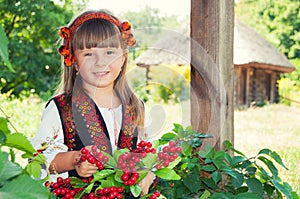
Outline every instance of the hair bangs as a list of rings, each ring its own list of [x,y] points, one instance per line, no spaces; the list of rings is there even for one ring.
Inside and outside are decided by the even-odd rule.
[[[71,50],[75,51],[76,49],[93,48],[97,47],[100,48],[114,47],[117,48],[121,47],[122,49],[124,46],[124,44],[119,28],[115,25],[105,20],[101,19],[93,19],[86,22],[80,26],[74,35],[72,43],[73,49]]]

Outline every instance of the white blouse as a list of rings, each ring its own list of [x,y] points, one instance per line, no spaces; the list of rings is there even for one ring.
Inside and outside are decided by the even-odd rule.
[[[43,113],[40,125],[35,136],[30,140],[32,144],[35,149],[41,149],[42,143],[46,143],[48,146],[43,153],[46,158],[46,168],[43,169],[41,175],[41,179],[45,178],[50,164],[56,155],[61,152],[68,152],[68,147],[64,143],[64,136],[60,117],[57,106],[53,100],[51,100],[45,109]],[[108,131],[110,138],[111,144],[113,151],[117,149],[115,142],[118,138],[122,123],[122,105],[112,109],[99,107],[98,107],[102,115]],[[68,171],[60,174],[50,174],[50,181],[56,181],[57,176],[60,176],[64,178],[68,177]],[[115,136],[115,128],[116,128],[118,135]],[[145,123],[146,125],[148,120],[145,116]],[[145,127],[146,136],[148,133]],[[144,136],[142,140],[145,140]]]

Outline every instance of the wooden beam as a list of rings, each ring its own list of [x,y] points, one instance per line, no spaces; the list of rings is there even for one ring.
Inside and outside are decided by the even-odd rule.
[[[234,82],[233,57],[233,41],[234,19],[234,0],[191,0],[191,89],[191,123],[193,128],[200,132],[212,134],[214,138],[205,139],[203,146],[204,148],[208,143],[218,149],[222,149],[222,145],[223,141],[228,140],[233,143],[233,104]]]

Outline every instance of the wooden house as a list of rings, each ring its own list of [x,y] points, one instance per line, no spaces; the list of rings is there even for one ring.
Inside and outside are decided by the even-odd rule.
[[[237,20],[235,20],[234,29],[234,58],[233,58],[235,77],[235,81],[234,102],[235,106],[249,106],[253,104],[262,104],[266,102],[275,103],[279,100],[277,81],[282,73],[288,73],[294,71],[295,67],[290,63],[288,59],[258,33],[248,26]],[[189,65],[191,56],[190,51],[190,45],[191,41],[189,24],[186,24],[175,31],[171,31],[163,38],[138,57],[136,58],[135,63],[139,66],[146,68],[146,77],[148,77],[149,69],[150,66],[157,66],[161,64],[168,64]]]

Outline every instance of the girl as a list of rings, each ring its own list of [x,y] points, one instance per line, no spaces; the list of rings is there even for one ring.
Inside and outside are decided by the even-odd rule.
[[[136,43],[131,31],[131,25],[127,22],[121,23],[117,18],[105,11],[89,11],[81,14],[68,24],[70,25],[60,28],[60,35],[62,38],[62,44],[58,51],[63,56],[64,62],[64,66],[61,87],[62,93],[52,98],[47,104],[43,114],[41,124],[34,139],[32,141],[35,148],[39,148],[41,144],[49,146],[43,152],[47,159],[47,168],[51,174],[58,174],[65,178],[66,176],[87,177],[91,176],[97,171],[97,166],[86,161],[78,164],[81,149],[86,146],[96,145],[101,150],[112,154],[115,149],[122,148],[134,149],[139,136],[143,135],[144,117],[144,108],[142,102],[138,99],[130,88],[125,77],[127,62],[127,46],[132,46]],[[150,186],[153,180],[154,174],[150,172],[140,183],[143,193],[147,193]]]

